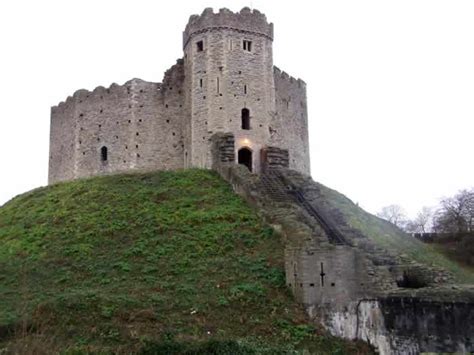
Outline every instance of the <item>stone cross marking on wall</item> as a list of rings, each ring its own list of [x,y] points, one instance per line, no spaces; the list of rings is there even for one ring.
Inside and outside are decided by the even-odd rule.
[[[324,273],[324,269],[322,261],[321,264],[321,270],[320,274],[321,280],[321,286],[324,287],[324,277],[326,274]]]

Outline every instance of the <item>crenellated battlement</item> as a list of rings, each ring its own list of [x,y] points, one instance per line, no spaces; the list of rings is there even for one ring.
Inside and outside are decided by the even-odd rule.
[[[118,83],[113,83],[107,88],[103,86],[99,86],[94,89],[90,91],[86,89],[80,89],[76,91],[64,101],[62,101],[57,105],[51,107],[52,112],[62,110],[73,103],[81,103],[85,102],[90,99],[96,100],[97,98],[104,99],[107,95],[122,94],[126,92],[130,92],[132,87],[145,86],[155,86],[158,91],[161,87],[161,83],[151,82],[145,81],[141,79],[135,78],[126,82],[122,85],[116,84]]]
[[[187,25],[183,33],[183,48],[186,46],[191,37],[195,34],[214,29],[229,29],[261,35],[273,40],[273,23],[268,23],[265,15],[257,10],[252,10],[245,6],[241,11],[235,13],[226,8],[220,9],[218,13],[214,13],[213,8],[206,8],[201,15],[192,15],[189,20]]]
[[[302,79],[293,77],[288,74],[284,71],[280,70],[278,67],[274,66],[273,69],[275,79],[280,81],[281,82],[286,82],[290,85],[295,87],[296,88],[305,90],[306,88],[306,84]]]

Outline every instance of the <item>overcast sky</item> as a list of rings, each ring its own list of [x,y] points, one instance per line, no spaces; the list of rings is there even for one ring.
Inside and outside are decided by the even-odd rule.
[[[133,77],[160,82],[164,73],[182,54],[182,32],[191,14],[200,13],[206,7],[227,7],[236,12],[247,5],[264,12],[275,27],[274,64],[291,75],[307,81],[312,175],[314,179],[345,194],[370,212],[377,212],[383,205],[400,204],[413,216],[423,205],[435,205],[440,197],[454,194],[457,190],[474,186],[474,156],[472,146],[474,111],[474,0],[446,0],[348,1],[202,0],[183,1],[121,0],[42,1],[2,0],[0,4],[0,162],[0,205],[19,193],[47,184],[50,108],[82,88],[91,90],[100,85],[108,87],[113,81],[122,84]]]

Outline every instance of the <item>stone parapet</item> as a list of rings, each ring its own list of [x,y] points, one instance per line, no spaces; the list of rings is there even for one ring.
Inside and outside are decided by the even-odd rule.
[[[218,13],[214,13],[212,8],[206,8],[201,15],[192,15],[189,20],[187,25],[183,33],[183,48],[185,47],[190,39],[194,34],[217,29],[230,29],[242,32],[247,32],[264,36],[272,40],[273,38],[273,24],[267,22],[265,15],[256,10],[250,10],[247,6],[239,12],[235,13],[225,8],[220,9]]]

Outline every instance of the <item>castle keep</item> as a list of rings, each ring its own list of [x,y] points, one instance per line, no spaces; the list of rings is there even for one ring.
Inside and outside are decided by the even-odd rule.
[[[268,157],[277,157],[280,164],[305,174],[310,173],[306,96],[305,83],[299,79],[294,79],[274,66],[272,53],[273,27],[260,12],[244,8],[238,14],[222,8],[217,14],[208,8],[200,15],[192,15],[183,33],[184,56],[165,73],[162,83],[154,83],[136,79],[130,80],[122,86],[114,84],[108,88],[99,87],[92,91],[79,90],[51,110],[51,123],[49,169],[49,183],[103,174],[139,170],[158,170],[194,167],[211,168],[211,136],[218,132],[233,133],[235,162],[246,165],[252,172],[260,173],[270,163]]]
[[[121,86],[99,87],[92,91],[80,90],[51,110],[49,183],[97,175],[138,170],[162,170],[194,167],[212,169],[232,185],[234,190],[260,211],[265,220],[281,236],[284,243],[286,283],[311,318],[321,323],[334,335],[352,339],[362,339],[374,345],[381,354],[417,354],[421,352],[474,351],[472,339],[474,324],[474,286],[454,285],[452,275],[437,266],[416,261],[408,255],[412,250],[422,250],[415,240],[392,225],[366,213],[348,199],[313,181],[310,176],[306,86],[302,80],[293,78],[273,66],[272,54],[273,27],[260,12],[244,8],[238,14],[222,8],[217,14],[207,8],[200,16],[192,15],[183,33],[183,57],[165,73],[162,84],[133,79]]]

